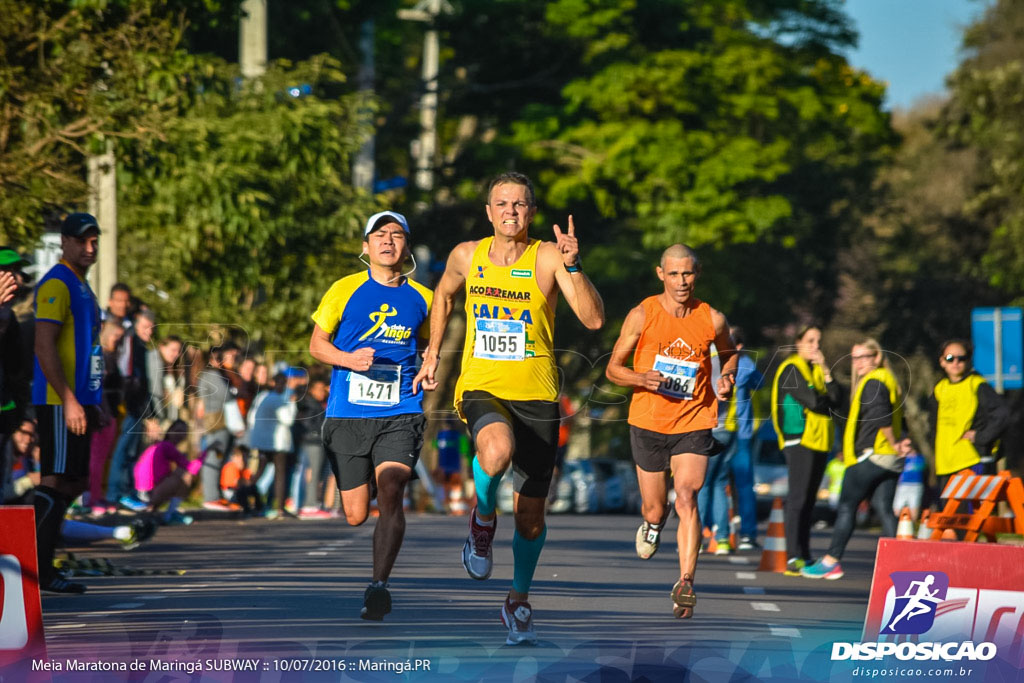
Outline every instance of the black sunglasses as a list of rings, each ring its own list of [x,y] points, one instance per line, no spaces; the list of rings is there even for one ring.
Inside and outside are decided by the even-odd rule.
[[[969,359],[969,356],[965,355],[958,355],[948,354],[944,356],[944,360],[948,363],[956,361],[962,362],[966,363]]]

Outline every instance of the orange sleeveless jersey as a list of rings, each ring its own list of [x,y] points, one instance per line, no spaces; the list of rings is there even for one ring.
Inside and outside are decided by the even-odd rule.
[[[694,298],[694,308],[686,318],[675,318],[663,308],[656,295],[641,301],[645,315],[645,321],[633,359],[633,370],[643,373],[656,368],[665,379],[657,392],[635,387],[629,411],[628,423],[640,428],[665,434],[678,434],[717,427],[718,418],[718,402],[710,384],[711,370],[711,358],[710,347],[715,338],[710,305]]]

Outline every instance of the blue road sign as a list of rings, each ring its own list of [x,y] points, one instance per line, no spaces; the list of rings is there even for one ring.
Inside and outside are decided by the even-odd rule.
[[[972,339],[974,346],[974,365],[977,371],[993,384],[997,391],[1008,389],[1018,389],[1024,387],[1024,335],[1022,335],[1022,309],[1018,307],[1002,307],[998,308],[975,308],[972,312]]]

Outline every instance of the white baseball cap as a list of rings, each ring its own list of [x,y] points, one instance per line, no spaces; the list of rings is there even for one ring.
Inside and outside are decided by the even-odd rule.
[[[382,211],[373,215],[367,220],[364,231],[364,238],[376,229],[390,223],[397,223],[402,227],[406,234],[410,234],[410,229],[407,220],[404,215],[391,211]]]

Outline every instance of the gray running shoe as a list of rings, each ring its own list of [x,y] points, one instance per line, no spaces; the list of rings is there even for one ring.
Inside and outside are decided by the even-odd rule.
[[[487,527],[477,524],[476,507],[470,513],[470,532],[465,543],[462,553],[462,561],[470,577],[479,580],[486,580],[491,574],[493,565],[492,546],[497,524],[497,517],[493,519],[493,524]]]
[[[671,597],[673,605],[673,613],[676,618],[686,619],[692,617],[694,608],[697,602],[697,598],[693,586],[692,577],[685,574],[683,578],[676,582],[671,592]]]

